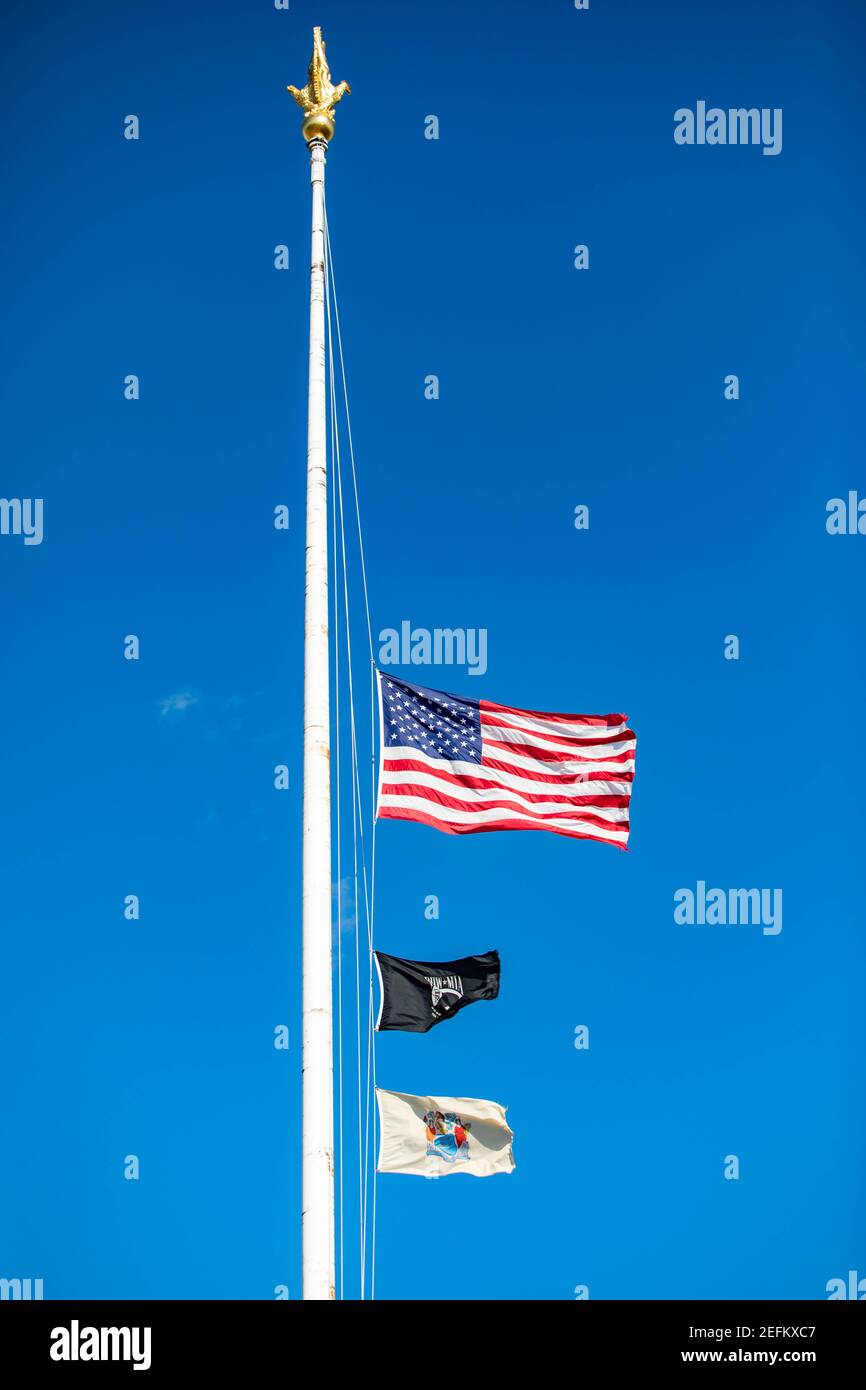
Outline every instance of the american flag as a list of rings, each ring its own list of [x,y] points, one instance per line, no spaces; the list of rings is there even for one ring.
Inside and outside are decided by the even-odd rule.
[[[635,734],[627,728],[625,715],[558,714],[524,710],[427,689],[379,672],[380,762],[377,816],[417,821],[457,834],[496,830],[540,829],[574,837],[598,840],[626,848],[629,830],[629,806],[634,774]]]

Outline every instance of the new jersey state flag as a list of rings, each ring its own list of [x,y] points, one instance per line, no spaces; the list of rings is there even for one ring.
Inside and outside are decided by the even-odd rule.
[[[412,1174],[432,1178],[461,1173],[479,1177],[512,1172],[515,1166],[512,1149],[513,1134],[506,1122],[505,1108],[494,1102],[478,1099],[446,1097],[423,1097],[376,1088],[381,1130],[378,1171]]]
[[[628,843],[630,802],[635,768],[635,737],[624,714],[562,714],[517,708],[429,689],[378,672],[380,719],[380,764],[377,817],[422,822],[451,835],[510,830],[543,830],[575,838],[596,840],[625,849]]]

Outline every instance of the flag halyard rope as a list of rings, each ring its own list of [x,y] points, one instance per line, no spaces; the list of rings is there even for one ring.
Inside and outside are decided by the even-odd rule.
[[[334,555],[334,629],[337,751],[335,761],[337,804],[338,1060],[339,1098],[340,1292],[344,1297],[343,1178],[343,1020],[341,935],[343,920],[341,820],[340,703],[340,635],[338,587],[342,571],[344,619],[342,633],[346,667],[345,682],[348,695],[352,814],[353,925],[355,940],[355,991],[358,1100],[358,1127],[360,1298],[366,1299],[368,1262],[370,1299],[375,1298],[375,1270],[377,1194],[376,1161],[376,1052],[374,1036],[373,942],[376,823],[375,817],[376,775],[375,743],[376,677],[364,545],[343,346],[332,260],[327,211],[325,206],[325,288],[330,404],[332,495],[332,524]],[[334,346],[335,335],[351,471],[351,499],[354,503],[370,662],[370,730],[371,792],[369,812],[365,813],[360,775],[358,730],[353,672],[349,577]],[[367,1044],[362,1064],[361,1018],[362,1004],[359,935],[360,887],[362,891],[368,950],[368,972],[366,986],[366,1022]],[[371,820],[369,842],[364,829],[368,813]]]

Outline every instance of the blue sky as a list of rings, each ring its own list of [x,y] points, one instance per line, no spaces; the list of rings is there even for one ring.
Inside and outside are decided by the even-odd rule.
[[[43,1277],[46,1297],[272,1298],[277,1283],[300,1295],[300,786],[309,192],[306,155],[286,83],[303,84],[313,24],[323,25],[334,78],[351,81],[328,162],[329,212],[343,319],[375,631],[401,624],[488,629],[488,673],[396,667],[423,684],[535,708],[628,714],[639,739],[630,854],[538,833],[450,838],[421,826],[383,822],[377,838],[377,944],[392,954],[439,960],[499,948],[503,993],[426,1036],[387,1034],[378,1041],[378,1080],[393,1090],[486,1097],[508,1105],[518,1169],[488,1182],[379,1178],[377,1295],[415,1299],[594,1298],[824,1298],[826,1280],[866,1266],[864,1242],[860,751],[853,735],[865,691],[860,618],[864,537],[826,534],[826,501],[866,486],[862,464],[864,339],[863,12],[855,3],[571,3],[307,4],[124,5],[7,6],[6,121],[10,238],[3,264],[2,496],[45,499],[43,544],[1,535],[3,761],[0,850],[3,934],[0,1277]],[[674,144],[674,110],[697,103],[783,109],[783,152]],[[783,932],[675,924],[673,894],[698,882],[784,890]],[[346,1210],[346,1296],[357,1295],[357,1215]],[[124,1155],[140,1156],[140,1181],[123,1180]],[[141,400],[123,400],[126,374],[140,375]],[[272,529],[277,503],[291,508],[289,532]],[[573,269],[575,244],[590,246],[590,270]],[[290,767],[290,790],[273,790],[275,764]],[[140,895],[141,920],[123,919],[128,893]],[[740,636],[740,660],[723,659],[725,635]],[[140,636],[140,661],[122,658],[128,633]],[[740,376],[740,400],[723,399],[726,374]],[[740,1180],[722,1178],[727,1154],[740,1157]],[[285,1023],[291,1050],[274,1050],[273,1027]],[[423,139],[426,115],[440,117],[440,140]],[[128,113],[141,120],[139,141],[122,138]],[[590,1026],[589,1051],[572,1046],[577,1024]],[[424,920],[426,895],[440,897],[440,920]],[[440,400],[423,398],[428,374],[440,376]],[[591,508],[588,532],[572,524],[579,503]]]

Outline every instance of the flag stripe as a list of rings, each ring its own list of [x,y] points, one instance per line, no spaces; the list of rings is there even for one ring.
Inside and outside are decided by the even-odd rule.
[[[378,814],[380,818],[400,819],[424,823],[446,833],[455,834],[479,833],[496,830],[520,830],[555,829],[556,833],[574,838],[589,839],[603,843],[614,844],[625,849],[627,836],[617,839],[606,833],[597,833],[591,828],[572,829],[564,826],[540,825],[530,820],[509,819],[496,822],[462,824],[450,818],[444,819],[433,814],[427,802],[418,807],[404,808],[393,806],[383,807]]]
[[[554,728],[537,729],[520,722],[491,716],[482,708],[481,713],[482,727],[486,730],[497,731],[489,736],[510,741],[557,747],[570,748],[608,744],[619,739],[634,741],[634,734],[623,726],[610,729],[559,730]]]
[[[562,736],[548,736],[532,734],[525,730],[498,725],[492,725],[482,716],[482,727],[486,743],[494,742],[537,751],[541,754],[548,752],[552,755],[558,753],[565,757],[590,755],[597,750],[612,753],[633,749],[635,737],[607,736],[603,737],[566,739]]]
[[[619,804],[627,804],[630,796],[631,782],[629,773],[614,779],[606,778],[604,773],[595,771],[583,774],[580,781],[573,774],[555,775],[528,773],[517,775],[501,767],[485,764],[483,769],[475,765],[456,761],[452,762],[431,759],[422,753],[413,753],[411,757],[399,757],[385,750],[381,777],[393,781],[397,773],[431,772],[455,785],[501,786],[536,793],[543,787],[549,787],[554,792],[574,792],[578,787],[580,795],[602,798],[617,798]]]
[[[625,728],[628,716],[620,713],[597,716],[593,715],[553,713],[531,710],[523,710],[483,699],[479,703],[482,713],[506,716],[516,724],[539,729],[561,726],[560,731],[574,731],[576,726],[584,726],[591,731],[610,730],[618,726]]]
[[[395,783],[396,791],[389,788],[389,779],[383,778],[383,804],[405,795],[432,795],[439,805],[467,810],[476,804],[513,809],[544,818],[568,817],[577,803],[575,799],[561,798],[553,799],[531,796],[494,787],[478,788],[461,787],[457,792],[447,789],[436,777],[421,775]],[[603,824],[628,823],[628,807],[602,806],[595,799],[585,798],[580,801],[581,816],[598,821]]]
[[[540,776],[566,775],[570,767],[572,777],[592,771],[609,771],[620,776],[634,771],[634,757],[630,754],[617,755],[597,759],[587,758],[571,758],[565,766],[557,769],[556,762],[547,765],[551,767],[550,773],[542,771],[545,765],[544,760],[534,758],[530,755],[514,752],[506,747],[497,746],[491,751],[485,752],[483,763],[485,767],[493,767],[504,770],[513,769],[535,773]]]
[[[633,760],[634,745],[630,743],[617,742],[607,746],[583,745],[578,749],[562,750],[547,745],[531,744],[499,738],[484,737],[484,749],[496,749],[500,756],[520,756],[545,762],[577,763],[596,762],[600,760],[625,762]]]

